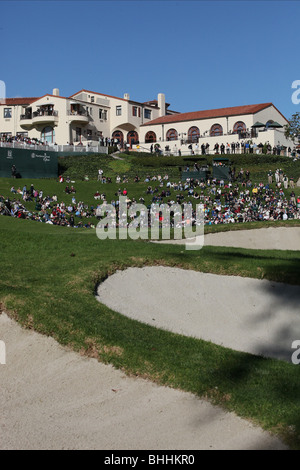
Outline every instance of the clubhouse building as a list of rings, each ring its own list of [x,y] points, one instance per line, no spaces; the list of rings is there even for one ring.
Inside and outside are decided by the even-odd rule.
[[[228,145],[250,141],[256,146],[268,143],[271,147],[280,146],[286,150],[294,147],[293,142],[284,136],[284,126],[289,122],[272,103],[266,103],[183,113],[170,110],[164,94],[159,93],[156,99],[144,102],[133,101],[127,93],[121,98],[83,89],[68,97],[61,97],[57,88],[51,93],[41,97],[9,98],[0,101],[0,141],[16,136],[32,138],[51,145],[109,145],[117,142],[120,146],[147,152],[156,145],[163,151],[190,153],[191,149],[197,153],[201,153],[201,145],[208,144],[211,154],[216,143]]]

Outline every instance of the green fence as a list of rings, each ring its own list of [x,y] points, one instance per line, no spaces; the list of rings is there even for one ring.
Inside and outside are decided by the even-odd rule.
[[[213,166],[213,178],[216,178],[217,180],[221,179],[225,180],[229,180],[230,178],[229,171],[229,167],[223,166]]]
[[[8,148],[0,148],[0,177],[12,177],[12,166],[16,166],[16,176],[19,178],[56,178],[58,175],[58,152],[30,149]]]
[[[230,168],[230,161],[228,158],[224,157],[217,157],[213,158],[213,178],[216,178],[217,180],[221,179],[225,180],[229,180],[230,178],[229,172]]]

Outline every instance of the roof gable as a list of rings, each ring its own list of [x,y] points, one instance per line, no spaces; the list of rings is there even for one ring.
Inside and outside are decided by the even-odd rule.
[[[46,97],[57,98],[64,99],[68,99],[68,98],[58,95],[46,94],[42,96],[34,99],[32,102],[32,103],[37,101]]]

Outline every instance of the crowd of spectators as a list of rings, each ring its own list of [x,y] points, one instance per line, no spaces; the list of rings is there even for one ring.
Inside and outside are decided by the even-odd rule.
[[[29,189],[26,185],[22,188],[11,187],[12,198],[6,198],[0,194],[0,215],[5,215],[23,219],[28,219],[55,225],[74,227],[82,227],[91,228],[95,227],[88,219],[95,216],[94,207],[90,207],[81,201],[76,201],[75,197],[76,189],[71,192],[66,191],[67,187],[65,189],[65,194],[73,194],[72,199],[70,203],[58,202],[57,195],[44,195],[42,190],[35,189],[32,183]],[[34,210],[32,211],[27,209],[26,202],[34,202]]]
[[[270,170],[267,176],[268,183],[253,183],[249,170],[231,168],[231,181],[218,180],[214,177],[203,180],[188,178],[184,181],[171,181],[168,175],[145,176],[144,183],[148,183],[147,188],[142,191],[138,200],[131,197],[126,188],[119,188],[112,200],[108,201],[105,192],[96,191],[93,195],[96,204],[89,205],[76,200],[76,190],[74,186],[65,185],[64,194],[72,195],[71,201],[67,203],[57,201],[57,195],[45,195],[32,184],[29,188],[11,187],[11,199],[0,195],[0,214],[18,218],[35,220],[49,224],[73,227],[94,228],[101,218],[101,210],[108,207],[108,216],[110,207],[118,208],[119,196],[125,196],[128,209],[136,203],[145,204],[145,197],[149,203],[147,207],[148,213],[148,221],[150,225],[153,205],[158,204],[165,207],[177,204],[183,208],[186,203],[193,206],[192,224],[196,222],[195,204],[203,204],[205,225],[233,223],[241,223],[253,221],[265,221],[295,219],[300,219],[300,197],[296,198],[294,190],[295,185],[292,177],[289,180],[281,169],[276,170],[273,175]],[[141,219],[133,212],[128,220],[128,224]],[[116,182],[129,182],[129,178],[117,175]],[[34,212],[26,209],[26,202],[34,202]],[[136,176],[132,181],[139,182],[140,178]],[[64,179],[59,181],[64,184]]]
[[[214,153],[223,155],[226,154],[253,154],[257,153],[264,154],[270,154],[279,156],[283,153],[287,156],[292,156],[292,151],[291,147],[286,148],[280,145],[280,144],[272,146],[268,143],[265,144],[261,143],[258,144],[254,143],[250,140],[245,141],[228,143],[229,142],[219,144],[217,142],[214,146]],[[207,146],[201,145],[201,153],[204,154],[208,152],[206,152]]]
[[[0,136],[0,142],[7,144],[19,143],[29,145],[47,145],[47,142],[44,142],[36,138],[31,138],[23,134],[18,134],[20,135],[13,136],[9,134],[5,134]]]

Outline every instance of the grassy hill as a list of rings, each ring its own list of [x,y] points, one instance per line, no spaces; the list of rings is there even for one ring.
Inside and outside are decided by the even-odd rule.
[[[147,153],[130,152],[130,154],[117,154],[121,160],[116,160],[112,156],[102,155],[59,157],[59,173],[72,178],[83,179],[86,174],[91,179],[97,179],[98,167],[102,168],[107,176],[114,177],[118,174],[122,175],[125,174],[132,178],[138,175],[143,178],[149,173],[151,177],[158,172],[164,173],[168,173],[170,177],[176,178],[180,178],[180,173],[179,168],[183,168],[187,165],[192,165],[196,162],[207,162],[211,167],[213,159],[216,155],[202,156],[203,155],[196,156],[176,157],[172,156],[168,157],[152,156]],[[265,180],[267,174],[269,170],[275,171],[277,168],[281,168],[289,177],[293,176],[297,180],[300,176],[300,159],[294,162],[291,158],[279,156],[267,155],[255,155],[248,154],[244,155],[228,155],[232,167],[249,169],[251,176],[254,181]]]

